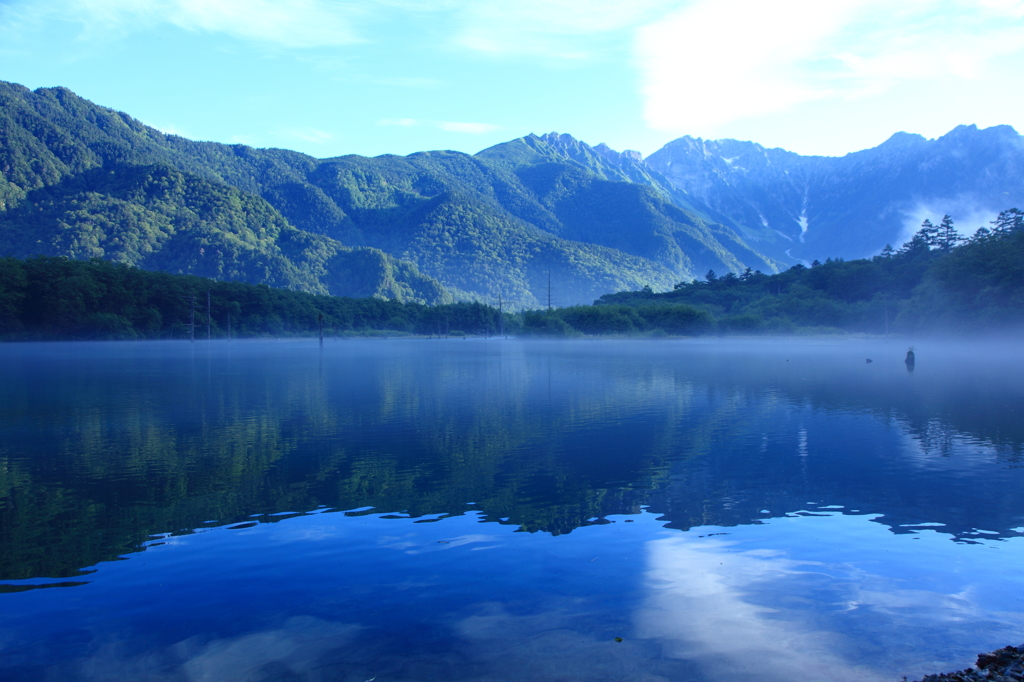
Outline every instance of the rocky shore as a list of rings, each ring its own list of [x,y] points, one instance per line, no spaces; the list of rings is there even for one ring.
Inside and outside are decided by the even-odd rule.
[[[957,672],[924,676],[919,682],[1024,682],[1024,643],[1020,647],[1008,646],[989,653],[979,654],[975,668],[970,668]]]

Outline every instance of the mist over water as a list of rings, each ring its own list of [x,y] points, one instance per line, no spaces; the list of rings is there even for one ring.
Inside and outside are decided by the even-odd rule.
[[[304,680],[734,680],[891,680],[970,665],[976,653],[1024,640],[1024,369],[1017,341],[916,342],[913,371],[903,362],[910,341],[843,339],[528,342],[492,340],[274,342],[9,344],[0,347],[0,673],[3,679]]]

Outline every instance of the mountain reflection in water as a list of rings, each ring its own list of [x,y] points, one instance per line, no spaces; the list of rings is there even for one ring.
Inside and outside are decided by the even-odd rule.
[[[340,532],[372,573],[417,566],[445,553],[459,553],[460,570],[481,570],[493,586],[451,599],[466,605],[451,631],[498,656],[514,659],[507,640],[545,635],[552,656],[622,679],[726,679],[741,674],[754,679],[814,679],[843,662],[851,679],[891,679],[856,660],[888,660],[886,673],[906,673],[907,658],[890,657],[864,617],[844,616],[863,631],[857,653],[838,654],[832,630],[801,621],[810,612],[898,613],[932,609],[931,618],[989,622],[989,635],[1024,638],[1018,615],[995,615],[955,597],[962,584],[914,592],[899,584],[901,573],[921,572],[921,548],[938,563],[955,558],[982,571],[1018,556],[1024,525],[1024,372],[1012,345],[960,346],[917,341],[915,372],[905,371],[906,343],[856,340],[564,342],[458,341],[299,342],[42,344],[1,346],[0,380],[0,605],[56,603],[106,589],[102,576],[135,571],[141,586],[165,569],[128,567],[142,556],[155,566],[179,549],[190,553],[188,586],[221,584],[200,563],[225,571],[242,559],[225,554],[231,543],[260,554],[275,523],[296,558],[269,553],[263,579],[318,583],[317,562],[293,563]],[[199,640],[195,624],[160,634],[192,652],[166,669],[212,672],[264,650],[271,630],[288,642],[259,679],[350,679],[315,676],[313,660],[393,660],[409,643],[389,646],[363,613],[437,599],[408,586],[404,597],[374,595],[316,614],[277,607],[273,628]],[[27,680],[43,665],[44,652],[17,643],[34,630],[30,620],[0,623],[0,651]],[[598,554],[621,542],[629,562],[553,581],[548,571],[560,554]],[[499,679],[493,670],[448,662],[443,673],[390,673],[393,679]],[[851,568],[844,544],[867,551],[885,545],[893,560],[890,569]],[[605,591],[624,613],[578,614],[578,602]],[[733,650],[736,642],[776,663],[772,677]],[[635,631],[609,659],[604,647],[608,627]],[[506,595],[536,592],[548,616],[514,604]],[[486,530],[490,521],[534,534],[529,542]],[[773,593],[813,601],[815,610],[773,600]],[[558,671],[540,668],[518,679],[548,679]],[[68,662],[61,675],[93,679]],[[125,671],[112,659],[88,668]],[[1000,543],[999,561],[977,559]],[[252,586],[247,599],[275,601]],[[807,540],[811,527],[829,539]],[[800,646],[814,661],[793,656]]]

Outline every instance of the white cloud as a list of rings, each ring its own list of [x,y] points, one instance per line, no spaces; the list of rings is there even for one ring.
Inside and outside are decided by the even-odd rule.
[[[35,15],[47,11],[59,14],[63,19],[83,22],[86,28],[86,37],[105,37],[120,31],[128,31],[159,23],[168,23],[190,31],[228,34],[234,37],[289,47],[301,48],[347,44],[361,42],[352,25],[353,21],[366,13],[361,3],[331,2],[324,0],[135,0],[68,0],[36,11]]]
[[[254,679],[266,679],[267,670],[283,670],[294,679],[321,679],[324,657],[339,656],[339,651],[349,655],[358,640],[361,627],[302,616],[287,619],[279,628],[253,632],[237,636],[206,640],[201,636],[191,637],[166,648],[147,651],[136,655],[126,655],[124,645],[118,641],[99,644],[90,658],[71,663],[77,669],[70,677],[97,681],[128,680],[147,680],[151,682],[168,682],[180,680],[195,682],[237,682]]]
[[[292,47],[306,47],[345,44],[359,41],[349,22],[356,9],[345,3],[327,3],[320,0],[224,0],[177,0],[178,11],[168,17],[171,22],[188,29],[230,33],[239,37],[256,39]]]
[[[896,4],[885,0],[834,0],[826,4],[809,0],[780,0],[772,4],[753,0],[697,0],[686,7],[637,30],[633,55],[641,72],[646,121],[653,129],[694,134],[736,121],[791,110],[802,104],[826,100],[854,101],[881,95],[909,82],[978,78],[994,58],[1024,50],[1024,2],[951,0],[905,0]]]
[[[679,0],[636,0],[632,3],[613,0],[477,0],[465,3],[457,12],[461,27],[456,38],[457,45],[477,51],[500,54],[529,54],[574,59],[590,56],[594,52],[585,38],[622,31],[652,20],[679,4]]]
[[[665,657],[693,661],[707,679],[810,680],[865,681],[894,679],[885,669],[898,665],[912,669],[937,654],[926,647],[910,647],[886,660],[865,657],[854,633],[862,633],[861,645],[875,637],[887,642],[924,641],[917,633],[938,623],[956,624],[956,640],[964,641],[963,634],[990,622],[998,628],[1019,627],[1019,613],[996,613],[979,605],[971,583],[932,588],[921,587],[911,579],[895,578],[871,560],[856,563],[800,561],[793,550],[744,549],[741,542],[698,540],[678,535],[647,542],[646,600],[634,616],[637,636],[659,642]],[[831,548],[816,553],[828,556],[842,556],[844,552]],[[842,538],[859,537],[853,533],[828,536]],[[814,545],[823,543],[816,534]],[[938,670],[946,663],[936,660]]]
[[[839,639],[836,635],[779,617],[773,609],[751,603],[746,596],[753,586],[801,574],[796,563],[775,552],[757,551],[729,551],[731,543],[710,541],[698,543],[675,537],[648,543],[648,572],[649,598],[636,615],[637,636],[662,641],[666,657],[696,660],[713,679],[806,679],[873,680],[881,678],[837,654]]]
[[[486,543],[489,548],[500,542],[499,536],[480,534],[467,534],[438,541],[430,541],[424,542],[411,532],[401,536],[380,536],[377,543],[383,547],[403,551],[408,554],[420,554],[426,552],[442,551],[465,545],[481,543]]]
[[[295,617],[288,620],[282,628],[212,641],[204,645],[197,646],[188,640],[177,648],[192,654],[182,667],[186,678],[197,682],[207,682],[251,679],[264,674],[268,664],[276,664],[299,678],[315,673],[319,657],[354,638],[358,631],[357,627],[328,622],[311,617]]]
[[[86,26],[86,38],[102,38],[156,24],[172,24],[189,31],[218,33],[290,48],[334,46],[368,41],[374,23],[413,13],[438,15],[447,29],[435,34],[435,42],[495,54],[529,54],[573,58],[591,55],[597,50],[587,41],[594,37],[619,31],[628,39],[628,29],[653,20],[679,4],[680,0],[637,0],[632,3],[602,0],[60,0],[43,6],[27,0],[16,0],[0,7],[5,18],[20,23],[43,16],[81,22]],[[378,39],[387,43],[387,34]]]

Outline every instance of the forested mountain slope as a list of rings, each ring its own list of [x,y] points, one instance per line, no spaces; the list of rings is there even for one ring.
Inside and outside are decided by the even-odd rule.
[[[758,333],[788,333],[825,328],[852,332],[974,334],[997,331],[1018,334],[1024,327],[1024,211],[1014,208],[1001,211],[990,228],[981,228],[970,237],[960,236],[948,215],[939,227],[926,221],[917,233],[898,250],[888,248],[870,259],[813,261],[811,268],[799,264],[782,273],[769,276],[759,272],[729,273],[721,277],[710,271],[703,279],[677,283],[672,292],[658,293],[646,290],[605,295],[582,316],[592,328],[617,332],[623,325],[623,311],[632,307],[691,306],[712,317],[719,332]],[[563,316],[573,314],[573,308],[556,311]]]
[[[452,295],[438,281],[419,272],[414,264],[394,258],[378,249],[348,247],[324,234],[296,229],[275,207],[259,195],[225,183],[224,178],[246,181],[245,149],[191,142],[147,127],[124,114],[96,106],[61,88],[31,92],[20,86],[0,83],[0,220],[0,256],[59,255],[82,259],[96,257],[152,269],[297,289],[322,294],[381,297],[430,303],[449,301]],[[267,177],[297,177],[287,163],[301,161],[302,155],[274,151],[268,154]]]
[[[777,263],[748,248],[735,232],[681,208],[685,198],[635,160],[601,148],[577,147],[596,162],[583,164],[567,156],[568,140],[520,159],[495,148],[475,156],[443,151],[371,158],[351,156],[320,160],[291,151],[193,141],[157,131],[122,113],[98,106],[63,88],[33,90],[0,82],[0,256],[59,255],[106,258],[162,270],[272,284],[317,292],[355,295],[376,281],[375,295],[433,302],[449,295],[493,298],[500,295],[517,305],[532,306],[545,298],[549,272],[559,304],[589,301],[606,292],[649,285],[659,290],[708,270],[777,269]]]
[[[721,262],[728,270],[741,270],[741,265],[775,272],[780,264],[750,249],[732,229],[711,221],[695,210],[685,208],[688,198],[647,167],[636,155],[615,152],[603,146],[592,147],[569,136],[551,133],[540,137],[533,135],[494,146],[479,153],[475,156],[511,170],[548,214],[537,222],[562,237],[600,244],[665,263],[678,270],[685,269],[698,272],[703,263]]]

